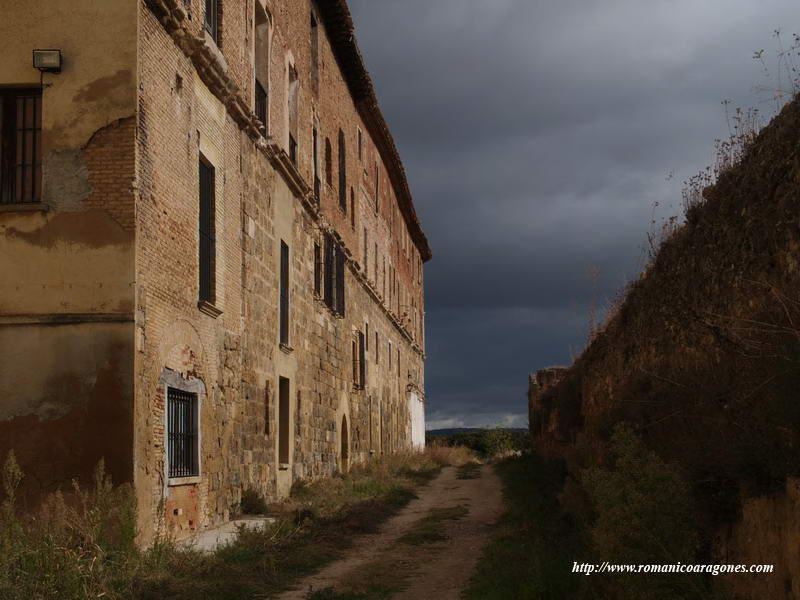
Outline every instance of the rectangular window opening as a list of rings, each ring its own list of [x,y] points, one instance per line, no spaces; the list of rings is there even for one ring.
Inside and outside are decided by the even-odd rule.
[[[287,346],[289,345],[289,314],[290,308],[289,285],[289,247],[282,239],[281,243],[280,268],[280,343]]]
[[[220,46],[219,31],[219,0],[205,0],[205,17],[204,21],[205,29],[217,45]]]
[[[197,394],[169,387],[167,391],[167,459],[169,478],[182,478],[199,476],[199,469],[198,402]]]
[[[9,204],[37,203],[41,201],[41,175],[42,163],[41,120],[42,102],[41,89],[0,89],[0,205]]]
[[[289,443],[290,423],[290,380],[281,376],[279,379],[279,438],[278,451],[280,464],[289,464],[290,445]]]
[[[201,154],[199,162],[199,288],[199,301],[211,304],[215,303],[215,261],[216,257],[215,236],[215,169]]]

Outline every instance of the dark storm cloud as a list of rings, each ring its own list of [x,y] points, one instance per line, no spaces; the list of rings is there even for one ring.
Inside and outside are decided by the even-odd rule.
[[[359,41],[408,172],[417,207],[435,255],[426,269],[428,425],[524,424],[526,373],[550,364],[568,362],[583,344],[590,305],[601,305],[641,268],[645,236],[653,220],[678,212],[681,180],[709,163],[714,139],[726,133],[722,99],[746,106],[760,102],[750,89],[765,80],[759,65],[751,59],[754,50],[776,48],[770,33],[780,26],[787,35],[799,29],[795,0],[434,0],[350,0]],[[589,276],[596,265],[600,278]],[[769,113],[771,103],[759,107]]]

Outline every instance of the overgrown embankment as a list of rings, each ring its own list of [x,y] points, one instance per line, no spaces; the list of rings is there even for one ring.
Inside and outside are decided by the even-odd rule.
[[[800,153],[800,103],[792,102],[750,144],[739,163],[721,172],[719,178],[687,212],[686,223],[667,237],[648,269],[629,288],[625,301],[560,382],[532,398],[531,427],[536,444],[567,455],[570,475],[567,487],[574,507],[582,505],[597,540],[597,525],[616,509],[610,505],[619,500],[599,493],[591,474],[600,468],[626,482],[626,465],[612,449],[612,437],[629,436],[632,444],[640,442],[673,474],[680,489],[686,488],[695,545],[686,556],[699,561],[775,564],[776,574],[716,578],[725,584],[712,586],[756,598],[800,598],[800,493],[796,478],[800,473]],[[641,494],[648,495],[648,482],[642,478]]]

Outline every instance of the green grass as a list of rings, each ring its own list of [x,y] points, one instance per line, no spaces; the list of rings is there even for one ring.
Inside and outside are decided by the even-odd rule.
[[[457,520],[467,515],[469,511],[466,507],[461,505],[451,507],[431,509],[426,517],[422,519],[416,524],[404,535],[398,540],[402,543],[412,545],[421,545],[434,543],[446,540],[447,536],[444,532],[443,522],[447,520]]]
[[[339,558],[359,534],[373,532],[415,496],[414,489],[437,476],[442,463],[425,454],[409,453],[387,456],[354,467],[348,475],[298,484],[280,512],[275,512],[276,522],[263,530],[241,530],[234,542],[211,553],[201,553],[163,538],[144,552],[133,545],[133,497],[128,488],[113,488],[99,467],[95,491],[74,493],[79,502],[75,509],[59,495],[46,503],[40,515],[22,515],[14,505],[14,489],[23,476],[10,456],[1,477],[7,500],[0,507],[0,597],[4,600],[27,600],[31,598],[58,598],[62,600],[101,598],[108,600],[173,600],[192,599],[236,600],[270,597],[294,584],[296,580]]]
[[[461,480],[477,479],[480,478],[481,464],[474,462],[470,462],[458,467],[457,478]]]
[[[532,453],[503,460],[496,465],[496,470],[502,480],[506,512],[499,520],[493,537],[483,552],[477,571],[463,597],[467,600],[557,600],[580,597],[581,578],[572,573],[573,561],[582,562],[584,543],[577,528],[565,514],[558,501],[558,495],[562,488],[566,473],[562,463],[544,459]]]

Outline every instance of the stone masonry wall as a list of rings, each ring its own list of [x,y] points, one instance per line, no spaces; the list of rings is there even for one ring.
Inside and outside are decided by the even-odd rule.
[[[272,18],[268,137],[256,137],[231,110],[229,91],[233,88],[252,107],[254,1],[225,0],[219,48],[201,32],[203,3],[193,0],[185,13],[180,2],[141,0],[137,137],[138,182],[136,284],[136,408],[135,479],[143,543],[162,525],[182,537],[229,519],[238,508],[241,492],[250,487],[273,499],[286,495],[297,478],[327,476],[371,455],[411,447],[408,390],[424,390],[423,345],[423,291],[420,253],[411,240],[381,158],[360,117],[320,22],[320,82],[318,94],[310,81],[310,1],[267,1],[264,8]],[[164,403],[170,385],[196,390],[200,399],[200,477],[178,482],[166,478]],[[200,153],[215,166],[216,218],[216,313],[198,308],[198,162]],[[334,315],[314,292],[315,243],[324,248],[324,234],[335,233],[347,253],[345,317]],[[278,266],[281,240],[290,248],[290,328],[288,348],[278,344]],[[338,130],[345,132],[347,149],[348,210],[339,209],[337,171],[326,185],[324,139],[331,139],[333,169],[338,170]],[[278,465],[278,378],[290,379],[290,463]],[[287,65],[293,64],[299,75],[297,165],[288,162]],[[351,344],[356,330],[369,334],[367,385],[363,391],[354,386]],[[319,208],[309,193],[313,186],[312,129],[319,128],[319,177],[323,183]],[[380,178],[377,211],[374,198],[376,160]],[[364,268],[364,227],[367,231],[368,270]],[[360,162],[356,145],[360,128],[363,142]]]

